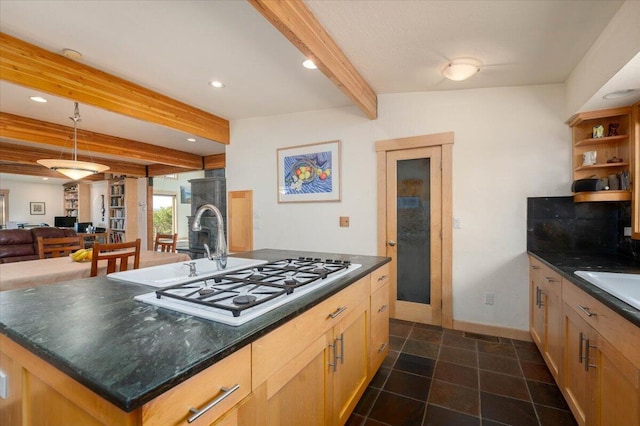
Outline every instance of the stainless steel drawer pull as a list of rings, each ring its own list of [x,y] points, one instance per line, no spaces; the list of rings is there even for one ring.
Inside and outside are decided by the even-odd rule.
[[[578,304],[577,307],[587,315],[588,317],[597,316],[597,314],[593,312],[590,311],[588,307],[584,307],[584,306]]]
[[[578,352],[579,358],[579,363],[582,363],[583,359],[584,359],[583,354],[583,341],[585,340],[582,332],[580,332],[579,335],[579,354]]]
[[[378,310],[378,313],[382,313],[382,312],[386,311],[387,307],[388,307],[387,304],[382,305]]]
[[[382,281],[386,279],[387,279],[387,275],[383,275],[379,277],[378,277],[377,281],[380,282],[378,281]]]
[[[341,333],[340,337],[335,340],[340,340],[340,356],[338,357],[336,357],[336,365],[337,363],[337,359],[340,359],[342,365],[343,363],[344,365],[344,335],[345,334]]]
[[[531,269],[535,270],[539,270],[540,268],[540,267],[536,265],[533,265],[532,264]]]
[[[585,363],[585,371],[589,371],[589,368],[596,368],[596,364],[590,364],[589,361],[589,352],[590,348],[596,348],[596,346],[590,345],[590,339],[586,339],[585,346],[585,359],[584,357]]]
[[[335,372],[337,368],[337,357],[338,359],[337,352],[337,344],[335,339],[334,338],[333,344],[329,344],[329,347],[332,348],[333,352],[333,363],[331,362],[328,363],[329,366],[332,367],[333,372]]]
[[[221,390],[222,394],[218,397],[212,401],[205,407],[200,410],[193,408],[190,409],[190,412],[195,414],[188,418],[187,422],[191,423],[198,419],[202,415],[224,400],[234,392],[239,389],[239,384],[236,384],[230,388],[222,387]]]
[[[343,312],[347,309],[347,306],[343,306],[338,308],[334,312],[329,314],[328,317],[329,318],[335,318],[337,317]]]
[[[383,343],[379,348],[377,351],[379,353],[383,352],[385,350],[388,345],[388,343]]]
[[[557,282],[558,281],[553,278],[549,277],[544,277],[544,280],[549,283]]]

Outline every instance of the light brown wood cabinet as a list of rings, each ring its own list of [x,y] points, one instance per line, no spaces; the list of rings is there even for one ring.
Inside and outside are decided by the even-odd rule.
[[[183,425],[194,414],[191,409],[200,410],[215,401],[219,401],[191,424],[196,425],[340,425],[345,423],[374,375],[388,350],[388,330],[388,309],[380,309],[388,303],[388,265],[361,279],[299,316],[133,411],[126,413],[5,336],[0,334],[0,369],[7,374],[10,392],[5,399],[0,398],[0,424],[15,425],[42,424],[123,425]],[[374,318],[369,317],[372,309],[379,311]]]
[[[631,126],[633,143],[632,144],[632,229],[632,239],[640,239],[640,102],[632,106],[631,118],[632,122]]]
[[[630,119],[631,107],[621,107],[611,109],[578,113],[569,119],[568,124],[572,128],[573,140],[573,174],[574,180],[594,177],[605,178],[618,172],[630,172],[631,156],[632,129]],[[601,201],[626,201],[631,200],[631,189],[626,189],[574,193],[575,202]],[[597,156],[595,164],[583,164],[583,153],[596,150]],[[602,136],[598,137],[593,133],[596,126],[602,126],[603,130]],[[614,135],[609,136],[609,129],[611,125],[617,126]]]
[[[640,328],[625,319],[566,279],[560,277],[557,273],[534,257],[530,257],[530,279],[531,311],[530,326],[532,338],[539,348],[546,362],[578,423],[583,426],[598,425],[636,425],[640,423]]]
[[[562,368],[562,310],[561,297],[562,281],[559,275],[534,258],[530,256],[530,331],[533,339],[540,351],[556,381],[561,380]]]

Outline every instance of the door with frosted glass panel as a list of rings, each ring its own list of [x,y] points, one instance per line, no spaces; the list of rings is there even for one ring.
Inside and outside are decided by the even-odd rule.
[[[387,219],[386,230],[387,234],[386,245],[387,256],[391,257],[391,317],[404,320],[439,325],[441,324],[441,222],[441,147],[428,147],[387,152],[386,177],[386,201]]]

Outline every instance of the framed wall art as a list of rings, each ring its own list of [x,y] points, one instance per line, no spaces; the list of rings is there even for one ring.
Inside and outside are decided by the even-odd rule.
[[[30,214],[33,215],[45,215],[45,202],[30,202]]]
[[[307,202],[340,201],[341,197],[340,152],[340,140],[320,143],[277,149],[278,202]]]

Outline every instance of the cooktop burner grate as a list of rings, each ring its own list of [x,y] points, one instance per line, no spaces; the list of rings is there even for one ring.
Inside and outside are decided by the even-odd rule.
[[[166,298],[175,299],[201,306],[228,311],[235,317],[240,316],[242,312],[280,297],[284,297],[295,292],[295,290],[326,278],[330,275],[338,272],[347,270],[351,265],[351,261],[345,261],[326,259],[300,257],[296,259],[285,259],[234,271],[208,278],[168,287],[155,292],[157,299]]]

